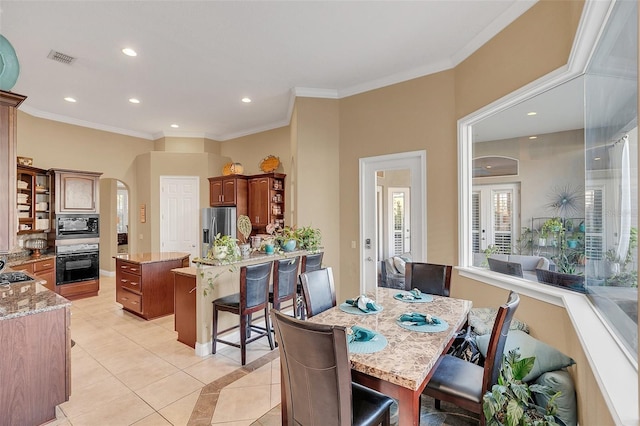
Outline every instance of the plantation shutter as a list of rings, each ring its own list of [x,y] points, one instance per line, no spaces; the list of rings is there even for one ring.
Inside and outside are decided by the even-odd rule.
[[[497,248],[499,253],[507,254],[511,254],[511,250],[513,237],[514,220],[513,213],[513,190],[509,189],[502,190],[492,190],[492,210],[493,232],[493,245]]]
[[[604,192],[603,188],[593,188],[585,190],[585,255],[587,259],[594,260],[599,260],[603,258],[604,224],[603,206]]]

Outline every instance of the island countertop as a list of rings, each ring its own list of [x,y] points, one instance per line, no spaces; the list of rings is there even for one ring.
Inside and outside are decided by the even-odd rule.
[[[65,298],[47,289],[36,280],[32,281],[26,281],[4,285],[0,285],[0,321],[39,313],[64,308],[71,305],[71,302]]]
[[[141,264],[148,263],[162,262],[172,260],[178,260],[190,257],[190,253],[176,252],[153,252],[151,253],[123,254],[117,255],[113,258]]]

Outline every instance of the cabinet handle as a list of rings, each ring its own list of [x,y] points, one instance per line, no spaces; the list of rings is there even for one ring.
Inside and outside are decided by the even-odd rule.
[[[139,283],[131,281],[130,284],[130,285],[135,286],[139,285],[137,284]]]
[[[136,268],[131,268],[130,270],[134,272],[137,272],[139,270]]]
[[[126,279],[121,279],[120,281],[123,283],[127,283],[129,281]]]
[[[123,266],[122,264],[121,269],[127,269],[128,267],[124,265]]]
[[[46,263],[41,265],[43,268],[48,268],[52,266],[51,264]]]

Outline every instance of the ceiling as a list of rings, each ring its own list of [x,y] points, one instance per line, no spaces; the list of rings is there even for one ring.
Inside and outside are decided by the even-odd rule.
[[[92,1],[19,1],[3,0],[0,4],[0,32],[11,42],[17,53],[21,69],[19,78],[12,91],[29,96],[20,109],[35,116],[150,139],[174,136],[224,140],[288,125],[295,96],[341,98],[454,67],[535,3],[531,0],[413,1]],[[69,65],[46,58],[52,50],[74,57],[75,61]],[[120,50],[127,47],[137,50],[138,57],[126,57]],[[64,102],[65,97],[75,97],[76,103]],[[140,104],[130,104],[128,98],[140,99]],[[251,97],[252,103],[242,103],[242,97]]]

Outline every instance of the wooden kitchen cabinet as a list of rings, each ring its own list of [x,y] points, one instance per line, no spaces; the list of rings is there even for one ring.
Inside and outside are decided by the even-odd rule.
[[[0,395],[0,425],[40,425],[56,419],[56,406],[68,400],[71,392],[71,383],[70,364],[71,360],[70,303],[60,308],[51,307],[51,310],[43,310],[41,304],[48,306],[42,299],[50,299],[52,294],[44,295],[35,288],[28,289],[28,285],[21,285],[19,298],[27,302],[22,309],[27,309],[26,314],[0,320],[0,344],[2,359],[0,366],[0,381],[2,388]],[[12,296],[4,297],[3,303]]]
[[[178,334],[177,340],[195,349],[195,344],[197,339],[196,312],[196,292],[196,268],[190,268],[181,268],[173,271],[174,275],[175,301],[175,329]]]
[[[163,253],[126,254],[115,256],[116,262],[116,301],[123,305],[123,309],[142,317],[148,320],[162,316],[174,314],[174,281],[171,269],[189,266],[189,253]]]
[[[272,223],[278,227],[284,227],[285,203],[285,191],[284,187],[286,174],[270,173],[268,174],[253,176],[249,181],[249,217],[255,230],[259,232],[264,232],[267,225]]]
[[[212,177],[208,179],[210,183],[210,205],[214,207],[217,206],[235,206],[240,212],[237,214],[247,214],[247,176],[233,175],[235,176],[228,176]]]
[[[51,259],[41,260],[32,263],[33,267],[33,272],[36,277],[47,281],[43,285],[48,289],[52,291],[56,291],[56,277],[55,262],[55,258],[49,258]]]
[[[17,227],[15,210],[16,200],[14,196],[16,192],[16,157],[17,107],[25,100],[26,96],[0,90],[0,253],[7,253],[14,248]]]
[[[59,214],[70,213],[98,213],[99,205],[99,177],[103,173],[57,169],[50,170],[54,177],[54,187],[55,213]]]

